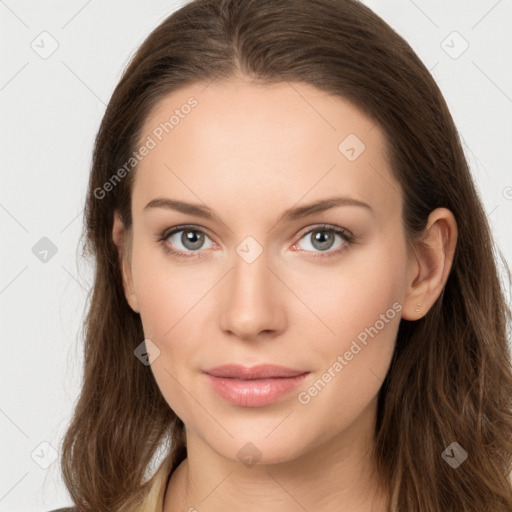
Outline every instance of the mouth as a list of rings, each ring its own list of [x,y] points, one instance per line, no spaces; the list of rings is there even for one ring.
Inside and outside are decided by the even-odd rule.
[[[275,402],[280,398],[288,394],[302,383],[309,374],[309,371],[299,370],[273,365],[261,365],[250,367],[246,367],[239,365],[224,365],[203,372],[216,393],[231,404],[243,407],[262,407]]]
[[[236,364],[225,364],[227,365],[218,366],[205,371],[203,372],[216,377],[233,378],[242,380],[275,378],[285,378],[294,377],[308,372],[304,370],[300,370],[272,364],[262,364],[250,367],[248,367]]]

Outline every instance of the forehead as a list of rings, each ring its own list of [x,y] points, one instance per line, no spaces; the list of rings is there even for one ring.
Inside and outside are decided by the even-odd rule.
[[[239,196],[245,201],[250,190],[254,201],[272,197],[284,207],[300,200],[309,201],[337,192],[371,203],[375,210],[400,208],[401,202],[399,187],[392,176],[386,153],[386,139],[379,126],[346,100],[329,94],[305,83],[282,82],[274,84],[257,84],[239,78],[228,81],[194,84],[171,93],[159,102],[145,122],[140,144],[151,139],[152,148],[137,166],[133,200],[148,201],[157,196],[186,194],[188,199],[223,197],[229,195],[232,202]]]

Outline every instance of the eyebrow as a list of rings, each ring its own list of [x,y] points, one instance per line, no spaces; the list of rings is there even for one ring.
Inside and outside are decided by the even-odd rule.
[[[347,196],[340,196],[317,200],[313,202],[299,207],[293,207],[283,212],[279,217],[277,223],[285,221],[294,221],[312,215],[324,212],[335,207],[344,206],[356,206],[363,207],[373,214],[373,210],[369,204],[363,202]],[[220,218],[209,207],[197,204],[189,203],[168,198],[155,198],[148,203],[144,208],[145,211],[154,208],[162,208],[169,209],[207,219],[220,221]]]

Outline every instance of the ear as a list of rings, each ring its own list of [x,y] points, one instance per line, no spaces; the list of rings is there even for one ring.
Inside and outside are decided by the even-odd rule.
[[[126,230],[123,223],[120,215],[118,211],[115,211],[112,233],[112,238],[118,249],[119,259],[119,263],[121,270],[123,281],[123,287],[126,299],[133,311],[140,314],[137,298],[134,290],[131,266],[131,255],[130,253],[132,240],[131,239],[132,234]]]
[[[442,292],[448,278],[454,257],[458,233],[457,224],[452,212],[445,208],[438,208],[429,215],[422,243],[418,244],[409,262],[408,273],[408,288],[403,302],[402,317],[407,320],[417,320],[427,313]]]

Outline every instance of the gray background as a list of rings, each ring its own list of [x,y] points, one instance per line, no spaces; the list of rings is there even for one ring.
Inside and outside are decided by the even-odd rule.
[[[34,2],[18,0],[0,0],[1,64],[0,69],[1,151],[0,226],[1,231],[0,302],[2,355],[0,373],[0,430],[1,434],[0,512],[44,511],[69,504],[57,460],[61,439],[78,393],[81,376],[81,345],[77,342],[83,318],[86,294],[92,282],[91,268],[79,258],[79,238],[93,141],[109,98],[132,52],[167,15],[186,2],[155,0],[145,2],[84,0]],[[512,213],[512,175],[510,165],[512,93],[511,49],[512,4],[510,0],[447,1],[405,0],[369,1],[365,1],[409,42],[434,76],[446,98],[457,125],[498,246],[508,262],[512,264],[512,240],[509,221]]]

